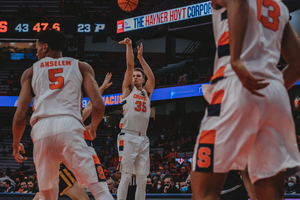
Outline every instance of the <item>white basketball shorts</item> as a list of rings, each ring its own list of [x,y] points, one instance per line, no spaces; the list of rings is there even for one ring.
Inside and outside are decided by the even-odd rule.
[[[31,133],[34,145],[33,157],[36,168],[39,185],[40,190],[47,190],[58,186],[59,174],[59,168],[61,161],[65,164],[67,168],[71,170],[75,176],[80,186],[81,185],[89,185],[98,182],[102,179],[106,180],[102,169],[99,168],[100,162],[98,158],[92,150],[88,146],[84,139],[84,134],[85,129],[81,123],[75,118],[68,116],[55,116],[57,117],[52,117],[40,119],[34,126]],[[35,138],[39,138],[36,141]]]
[[[122,131],[118,136],[118,149],[119,153],[120,171],[138,175],[148,175],[150,170],[149,146],[150,145],[149,138],[146,136],[142,136],[144,135],[139,136],[139,133],[132,133],[124,132]]]
[[[204,96],[209,103],[204,116],[194,150],[193,161],[193,171],[204,172],[225,173],[231,170],[244,170],[247,164],[249,171],[251,181],[254,182],[260,179],[271,177],[282,171],[287,171],[289,176],[299,172],[300,159],[299,152],[296,141],[295,128],[291,112],[291,108],[288,95],[284,86],[280,81],[274,80],[267,80],[270,84],[265,88],[258,91],[266,96],[264,97],[259,97],[252,94],[244,88],[239,80],[235,75],[219,81],[213,85],[207,85],[203,88]]]

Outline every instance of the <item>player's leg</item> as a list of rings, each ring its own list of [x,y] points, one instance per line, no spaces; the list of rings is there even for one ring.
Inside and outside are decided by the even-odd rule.
[[[34,142],[34,149],[33,153],[34,161],[36,166],[38,182],[39,182],[39,188],[40,192],[39,197],[40,200],[54,200],[58,199],[58,188],[59,166],[59,161],[57,158],[53,149],[54,140],[52,135],[52,137],[48,137],[40,139]]]
[[[76,180],[75,182],[65,193],[65,195],[69,196],[72,200],[89,200],[89,198],[85,189],[85,188],[80,187],[77,182]]]
[[[283,200],[285,199],[284,190],[284,181],[286,177],[286,173],[285,172],[281,172],[276,175],[272,177],[258,180],[254,184],[256,195],[258,200],[272,199],[273,200]]]
[[[83,136],[84,129],[80,123],[76,120],[67,127],[72,127],[70,131],[63,134],[58,134],[56,137],[56,142],[59,143],[62,148],[57,150],[57,152],[62,159],[62,161],[66,166],[69,169],[73,172],[78,182],[79,186],[83,184],[88,186],[93,195],[96,200],[105,199],[112,200],[113,198],[109,192],[108,187],[105,180],[105,176],[101,167],[100,162],[97,156],[93,155],[86,143]]]
[[[59,194],[60,196],[64,195],[64,194],[68,196],[73,200],[88,200],[89,198],[85,189],[79,186],[73,173],[62,163],[61,162],[59,173]]]
[[[267,104],[260,104],[262,113],[261,124],[255,141],[250,153],[248,163],[249,173],[251,180],[254,184],[256,195],[259,200],[267,199],[278,200],[284,198],[284,182],[286,175],[289,176],[295,175],[299,171],[300,159],[299,151],[297,145],[295,129],[289,102],[290,102],[287,91],[282,83],[278,81],[270,80],[270,85],[262,90],[266,94]],[[266,149],[266,144],[268,145]]]
[[[120,162],[121,180],[118,188],[117,195],[117,199],[120,200],[125,200],[127,196],[128,191],[128,187],[132,177],[134,167],[134,163],[136,158],[138,154],[137,152],[139,148],[138,136],[135,136],[130,134],[124,133],[120,133],[118,136],[118,147]]]
[[[192,200],[219,200],[220,198],[221,193],[227,174],[228,173],[207,173],[191,171],[191,181],[192,189],[193,193]]]
[[[149,144],[150,144],[149,140],[147,136],[140,136],[141,142],[139,146],[140,146],[140,152],[137,156],[135,161],[136,181],[137,187],[135,197],[135,199],[144,200],[146,197],[146,193],[147,175],[149,174],[150,168],[149,148]]]

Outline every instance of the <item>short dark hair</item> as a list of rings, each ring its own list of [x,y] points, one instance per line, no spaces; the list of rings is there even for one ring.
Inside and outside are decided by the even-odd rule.
[[[143,69],[141,68],[134,68],[134,71],[138,71],[142,73],[143,78],[145,79],[145,73]]]
[[[2,181],[9,185],[11,186],[11,181],[9,180],[6,180]]]
[[[40,32],[37,36],[38,41],[44,43],[44,44],[47,43],[51,49],[52,50],[60,51],[64,50],[66,46],[66,42],[67,40],[65,35],[61,32],[54,29],[47,29],[47,30]]]

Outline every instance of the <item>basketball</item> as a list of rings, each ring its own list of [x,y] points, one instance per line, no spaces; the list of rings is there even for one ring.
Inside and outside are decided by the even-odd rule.
[[[138,0],[118,0],[118,4],[121,9],[125,11],[129,12],[133,10],[137,7],[138,3]]]

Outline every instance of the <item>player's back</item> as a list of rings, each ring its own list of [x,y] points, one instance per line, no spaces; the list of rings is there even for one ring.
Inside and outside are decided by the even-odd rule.
[[[257,77],[273,79],[283,81],[282,74],[276,67],[277,63],[279,62],[281,49],[281,43],[284,29],[289,19],[289,12],[285,5],[280,0],[249,0],[248,25],[242,49],[241,59],[252,73]],[[218,10],[214,9],[213,12],[213,23],[214,33],[217,49],[215,60],[214,71],[215,74],[212,79],[235,75],[235,74],[231,67],[230,62],[229,32],[227,13],[227,9],[224,7]]]
[[[36,123],[39,118],[45,118],[55,116],[71,116],[77,119],[81,122],[82,121],[81,112],[81,107],[82,95],[81,88],[83,79],[78,64],[78,60],[72,58],[64,57],[57,59],[46,57],[35,63],[34,62],[33,69],[32,86],[35,96],[33,99],[33,113],[30,122],[32,126]]]

